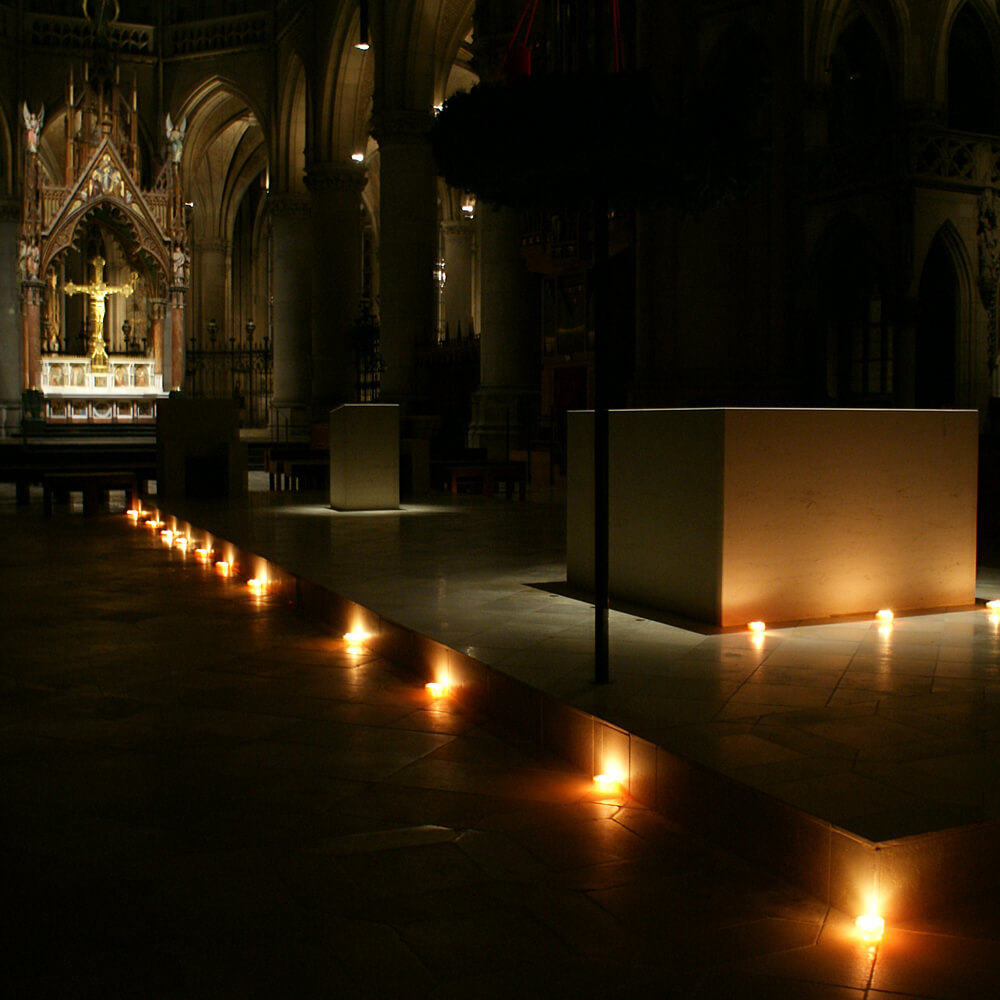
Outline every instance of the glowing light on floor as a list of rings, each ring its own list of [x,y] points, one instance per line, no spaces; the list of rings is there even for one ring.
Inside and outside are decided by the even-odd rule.
[[[347,646],[347,651],[353,653],[360,653],[363,649],[363,643],[371,638],[370,634],[361,629],[355,629],[344,634],[343,639]]]
[[[170,529],[164,529],[160,534],[161,538],[168,547],[172,545],[174,538],[174,532]]]
[[[247,588],[253,593],[257,595],[263,594],[267,587],[267,581],[260,578],[251,578],[247,580]]]
[[[449,693],[449,688],[447,684],[440,682],[429,682],[425,684],[425,689],[431,697],[436,699],[446,697]]]
[[[888,609],[881,609],[877,611],[875,618],[880,622],[886,624],[892,623],[894,619],[894,614],[892,610]]]
[[[211,560],[214,555],[214,550],[207,547],[202,547],[195,549],[195,554],[198,559],[203,562],[207,562]]]
[[[748,623],[748,629],[754,633],[762,633],[766,631],[766,623],[762,621],[756,620]]]
[[[141,512],[139,509],[131,508],[126,512],[127,517],[135,524],[138,523]]]
[[[175,536],[174,543],[179,549],[186,550],[190,543],[190,539],[184,535]]]
[[[215,564],[215,568],[218,573],[223,576],[227,576],[231,575],[232,569],[232,564],[227,561],[217,561]]]
[[[863,941],[870,943],[874,943],[880,941],[884,932],[884,919],[873,912],[856,917],[855,925]]]
[[[593,777],[593,785],[596,792],[603,794],[620,794],[622,785],[620,777],[613,773],[601,773]]]
[[[165,523],[153,517],[145,521],[146,526],[150,529],[155,531],[162,527]]]
[[[1000,612],[1000,599],[994,599],[986,602],[986,608],[992,611]]]

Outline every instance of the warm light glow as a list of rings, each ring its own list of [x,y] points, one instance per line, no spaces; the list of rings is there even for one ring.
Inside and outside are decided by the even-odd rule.
[[[364,161],[364,153],[360,152],[356,152],[352,154],[351,159],[355,162],[359,163]]]
[[[449,693],[449,689],[447,685],[441,682],[429,682],[425,684],[425,688],[432,698],[439,698],[446,697]]]
[[[187,548],[190,543],[190,539],[186,536],[182,535],[175,536],[174,543],[175,545],[183,550]]]
[[[137,523],[139,519],[141,512],[140,510],[132,508],[126,512],[127,516],[134,522],[132,523]]]
[[[466,203],[461,206],[462,212],[468,215],[473,215],[475,208],[474,204],[470,203]]]
[[[362,652],[364,642],[371,638],[370,634],[360,629],[354,629],[344,634],[343,638],[347,646],[347,651],[353,653],[358,653]]]
[[[618,794],[621,789],[621,781],[616,775],[608,773],[603,773],[594,776],[593,781],[594,787],[597,792],[604,794]]]
[[[755,633],[763,633],[766,629],[766,623],[762,621],[756,620],[748,623],[749,630]]]
[[[157,530],[163,526],[164,522],[160,521],[154,517],[145,522],[146,526],[152,530]]]
[[[267,581],[259,578],[252,578],[247,580],[247,587],[254,593],[259,595],[265,591],[267,586]]]
[[[866,942],[872,943],[880,941],[884,932],[884,919],[876,914],[870,913],[857,917],[855,923],[861,937]]]
[[[355,44],[355,48],[360,51],[368,51],[371,45],[366,41],[360,41]]]
[[[195,550],[195,554],[200,561],[207,562],[214,556],[214,550],[207,547],[200,547]]]
[[[881,609],[876,612],[876,617],[880,622],[887,623],[893,622],[894,618],[894,614],[892,610],[888,609]]]
[[[215,563],[215,568],[220,575],[229,576],[232,570],[232,566],[230,562],[226,561],[219,561]]]
[[[161,538],[168,546],[172,545],[174,538],[174,532],[170,529],[166,529],[161,532]]]
[[[994,599],[986,602],[986,608],[995,611],[1000,611],[1000,599]]]

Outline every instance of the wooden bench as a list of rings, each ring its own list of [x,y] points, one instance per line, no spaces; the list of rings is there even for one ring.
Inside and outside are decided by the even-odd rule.
[[[92,515],[96,513],[103,494],[110,490],[124,490],[127,494],[129,506],[134,507],[138,499],[137,479],[134,472],[126,471],[69,471],[47,472],[42,475],[44,517],[52,516],[53,498],[54,494],[75,492],[81,492],[83,496],[83,510],[85,515]]]
[[[494,496],[499,485],[503,485],[507,499],[512,499],[515,486],[520,500],[525,500],[527,476],[525,462],[505,462],[473,461],[452,463],[444,462],[435,464],[441,482],[446,484],[450,493],[456,494],[463,488],[469,488],[473,491],[486,496]]]

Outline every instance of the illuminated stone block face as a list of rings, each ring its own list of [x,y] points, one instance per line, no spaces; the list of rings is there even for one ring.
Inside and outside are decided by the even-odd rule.
[[[614,597],[702,621],[733,627],[758,618],[773,623],[867,613],[889,606],[897,611],[969,605],[974,602],[978,417],[974,411],[716,409],[616,411],[610,415],[611,592]],[[567,562],[570,585],[593,587],[592,413],[570,413]]]
[[[385,510],[399,508],[399,406],[384,404],[347,404],[330,412],[330,506],[339,510]]]

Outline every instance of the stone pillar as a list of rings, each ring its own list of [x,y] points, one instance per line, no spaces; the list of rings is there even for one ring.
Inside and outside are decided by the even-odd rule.
[[[481,306],[480,353],[480,387],[474,396],[469,436],[470,447],[486,448],[489,459],[507,459],[509,450],[529,447],[528,437],[536,420],[540,366],[539,320],[540,298],[537,277],[527,272],[520,254],[520,225],[517,213],[508,209],[497,210],[481,204],[477,209],[477,232]]]
[[[43,281],[27,279],[22,282],[22,355],[25,360],[23,388],[39,388],[41,372],[41,342],[40,338],[42,293],[45,286]]]
[[[442,226],[444,247],[445,275],[443,320],[447,325],[450,338],[455,340],[460,334],[465,338],[475,329],[474,314],[473,248],[475,229],[473,222],[464,219],[446,223]]]
[[[430,123],[429,114],[418,111],[381,111],[376,117],[373,133],[380,146],[380,221],[379,238],[381,349],[385,364],[381,385],[381,401],[408,404],[426,401],[427,389],[420,381],[417,363],[421,349],[435,344],[438,286],[435,272],[438,253],[436,170],[427,134]]]
[[[164,353],[163,334],[164,321],[167,305],[166,300],[154,298],[151,302],[152,312],[152,329],[151,333],[154,362],[154,371],[162,376],[162,383],[165,388],[169,388],[168,371]]]
[[[16,265],[18,242],[18,225],[21,207],[17,201],[0,201],[0,433],[15,431],[20,409],[20,393],[22,388],[21,331],[18,320],[18,285]]]
[[[309,189],[313,247],[311,263],[313,288],[311,334],[312,382],[311,395],[314,419],[325,421],[333,407],[356,400],[356,360],[351,337],[354,322],[359,315],[362,284],[361,192],[367,180],[361,168],[313,165],[308,168],[306,182]]]
[[[230,311],[226,291],[227,287],[228,259],[231,248],[229,241],[215,238],[196,240],[194,246],[197,277],[198,301],[195,321],[197,325],[194,333],[199,343],[205,335],[209,321],[216,320],[223,344],[235,332],[230,329],[229,320]]]
[[[170,390],[180,390],[184,387],[185,371],[185,295],[186,289],[182,287],[172,287],[170,296],[171,320],[170,373],[169,386]]]
[[[311,279],[310,200],[307,195],[287,193],[267,196],[271,227],[273,375],[272,432],[280,439],[307,437],[311,415]]]

